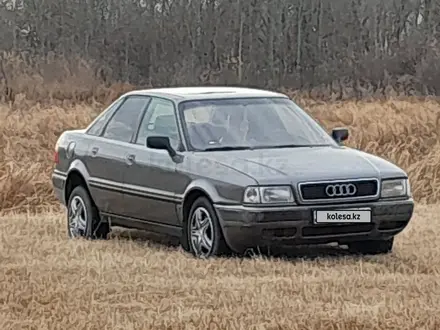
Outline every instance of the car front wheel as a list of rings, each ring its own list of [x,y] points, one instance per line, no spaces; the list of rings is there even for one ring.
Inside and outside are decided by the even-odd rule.
[[[348,244],[349,251],[353,253],[360,254],[368,254],[373,255],[390,253],[392,251],[394,240],[394,236],[392,238],[384,240],[375,240],[359,241]]]
[[[213,207],[207,198],[203,197],[199,197],[193,204],[189,213],[189,216],[186,222],[186,237],[190,251],[195,257],[202,258],[207,258],[219,255],[228,251],[218,219]]]
[[[110,231],[109,223],[101,223],[99,213],[94,205],[89,194],[85,188],[81,186],[77,186],[72,192],[69,197],[67,208],[67,216],[68,234],[70,238],[84,237],[90,239],[105,239]]]

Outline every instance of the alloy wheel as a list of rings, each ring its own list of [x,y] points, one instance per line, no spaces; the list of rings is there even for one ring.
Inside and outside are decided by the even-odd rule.
[[[190,221],[190,243],[195,255],[200,258],[205,258],[209,257],[212,251],[214,238],[214,233],[213,222],[208,210],[203,207],[199,207],[194,211]]]
[[[87,224],[87,212],[84,200],[79,196],[77,195],[72,198],[68,212],[68,221],[69,233],[72,238],[84,236],[86,232]]]

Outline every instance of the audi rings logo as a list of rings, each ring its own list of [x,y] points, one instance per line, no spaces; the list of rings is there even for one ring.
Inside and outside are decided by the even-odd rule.
[[[350,183],[351,184],[339,184],[327,185],[325,189],[326,194],[330,197],[342,197],[353,196],[355,195],[357,190],[355,185]]]

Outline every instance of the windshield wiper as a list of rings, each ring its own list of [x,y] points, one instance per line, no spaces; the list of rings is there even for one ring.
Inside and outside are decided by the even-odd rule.
[[[216,147],[209,147],[202,150],[203,151],[222,151],[239,150],[250,150],[254,149],[250,146],[218,146]]]
[[[250,146],[224,146],[210,147],[200,150],[201,151],[222,151],[243,150],[268,149],[285,148],[298,148],[311,147],[315,147],[332,146],[329,144],[311,144],[307,145],[293,144],[287,144],[285,145],[272,145]]]
[[[317,147],[332,146],[329,144],[309,144],[305,145],[297,144],[287,144],[285,145],[275,145],[261,146],[255,147],[255,149],[259,149],[286,148],[294,148],[313,147]]]

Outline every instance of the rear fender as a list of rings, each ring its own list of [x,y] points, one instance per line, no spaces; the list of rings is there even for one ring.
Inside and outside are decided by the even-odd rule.
[[[94,197],[91,192],[89,184],[89,180],[90,176],[87,169],[85,165],[81,160],[77,159],[75,159],[70,165],[68,170],[67,173],[67,178],[65,188],[66,190],[67,184],[67,183],[71,174],[75,172],[79,173],[84,179],[86,184],[87,189],[91,195],[92,199],[94,199]],[[66,193],[65,191],[64,194]]]

